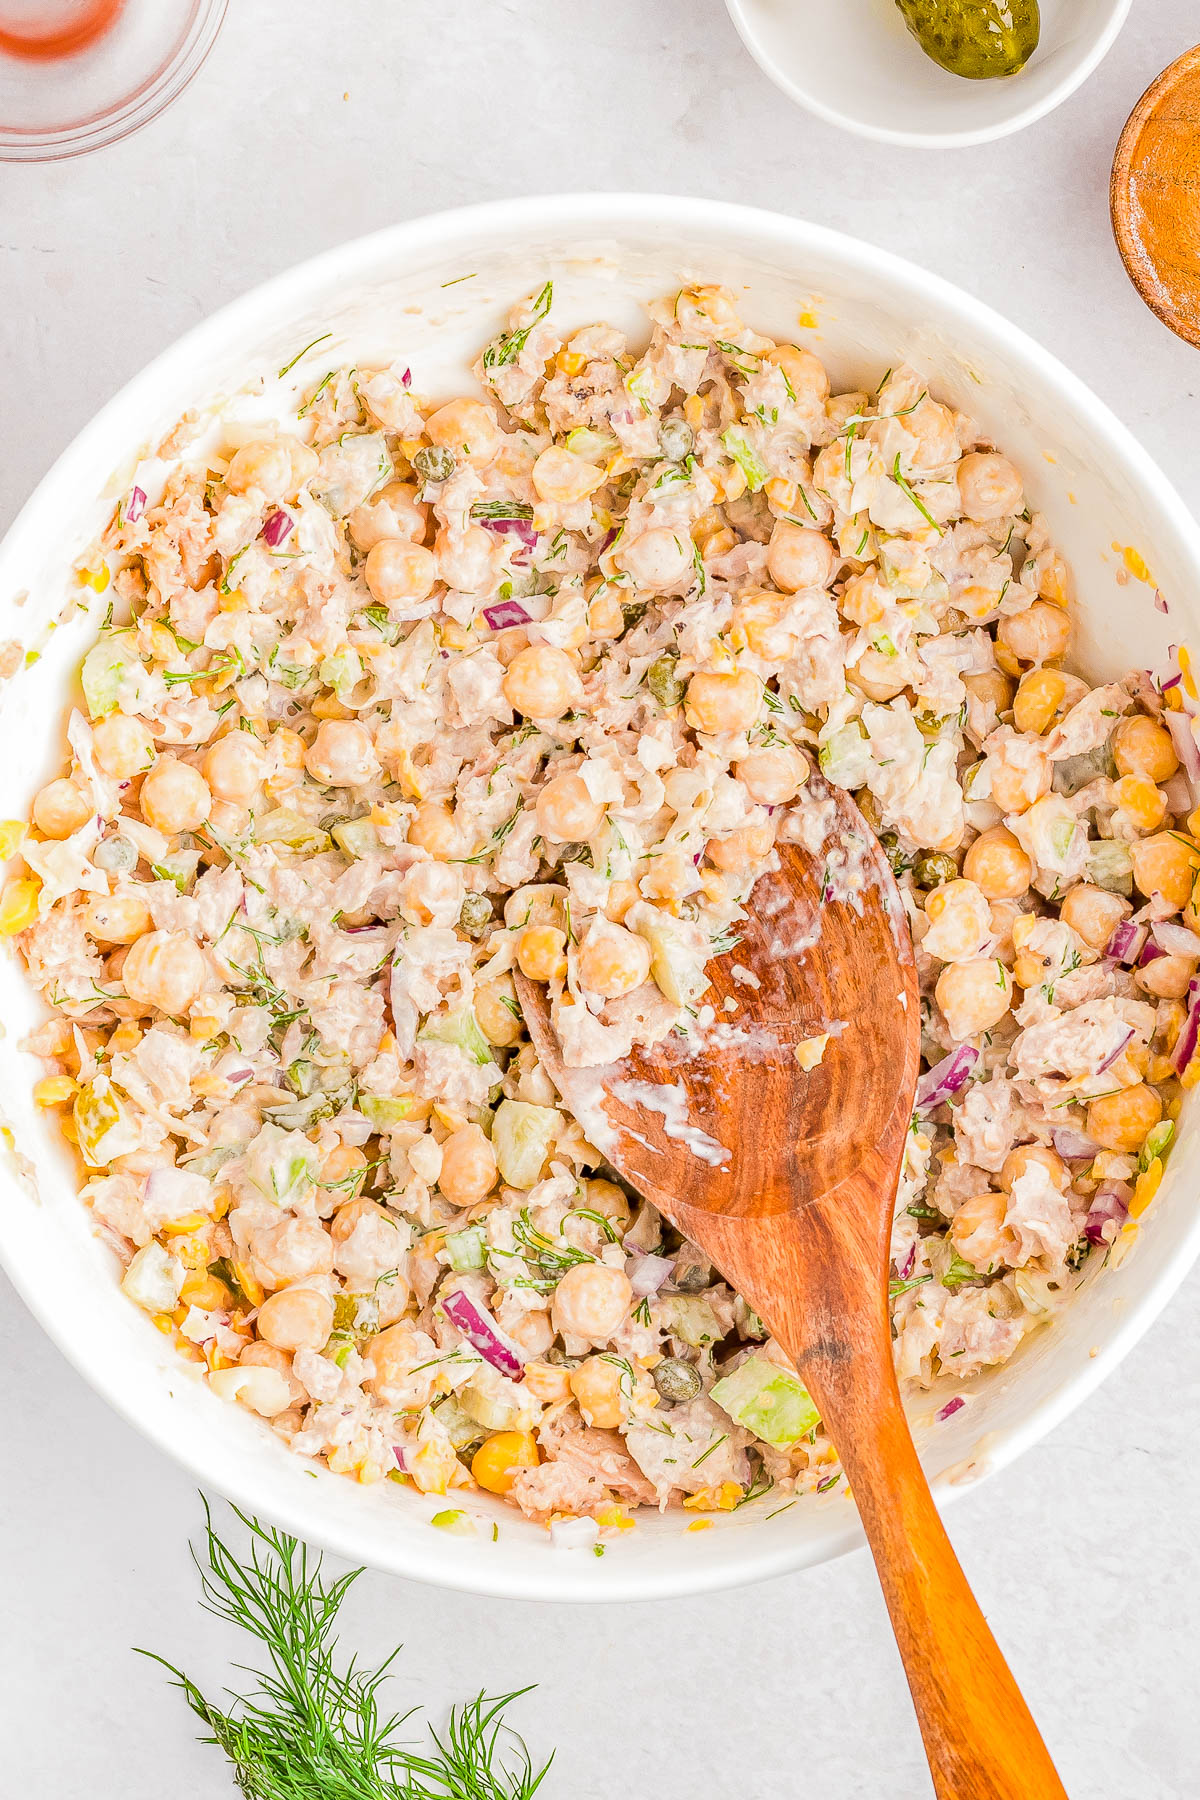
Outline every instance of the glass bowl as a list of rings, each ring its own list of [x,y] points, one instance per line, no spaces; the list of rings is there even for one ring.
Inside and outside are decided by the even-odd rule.
[[[182,91],[204,63],[226,13],[227,0],[0,0],[0,160],[31,162],[64,159],[119,141],[160,113]]]

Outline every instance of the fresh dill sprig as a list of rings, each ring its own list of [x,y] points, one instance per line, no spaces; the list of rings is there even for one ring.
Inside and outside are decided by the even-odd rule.
[[[355,1658],[338,1667],[336,1623],[349,1589],[364,1571],[355,1569],[332,1581],[322,1577],[322,1558],[289,1535],[233,1510],[252,1536],[245,1560],[216,1534],[207,1502],[205,1556],[192,1549],[207,1611],[256,1638],[266,1653],[266,1668],[246,1670],[258,1683],[248,1695],[233,1695],[228,1707],[206,1697],[194,1679],[153,1651],[138,1651],[164,1667],[208,1732],[201,1741],[217,1744],[231,1761],[244,1800],[532,1800],[551,1764],[536,1769],[524,1744],[505,1722],[505,1709],[529,1689],[498,1696],[481,1695],[452,1709],[444,1735],[427,1726],[429,1744],[414,1747],[400,1736],[417,1709],[388,1714],[380,1702],[398,1648],[373,1672],[359,1667]]]

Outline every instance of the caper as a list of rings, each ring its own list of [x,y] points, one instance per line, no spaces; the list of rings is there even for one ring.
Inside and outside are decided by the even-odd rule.
[[[697,1370],[691,1363],[672,1357],[666,1357],[656,1364],[652,1372],[654,1383],[660,1397],[673,1403],[685,1403],[697,1397],[702,1390],[702,1380]]]
[[[700,1292],[711,1284],[713,1272],[711,1263],[693,1245],[685,1244],[676,1258],[671,1279],[674,1287],[681,1292]]]
[[[917,857],[913,865],[914,882],[921,888],[929,890],[956,879],[958,875],[958,867],[953,857],[946,853],[927,852]]]
[[[458,921],[458,927],[473,939],[482,939],[496,922],[492,904],[486,895],[479,893],[468,893],[463,900]]]
[[[879,841],[894,875],[898,878],[912,868],[913,860],[901,847],[898,835],[890,830],[879,834]]]
[[[642,621],[648,610],[649,603],[645,601],[622,602],[623,631],[627,632],[631,630]]]
[[[559,847],[556,860],[561,864],[572,862],[591,862],[590,846],[585,842],[568,842]]]
[[[446,446],[435,445],[418,449],[413,456],[413,466],[417,473],[429,482],[442,483],[449,479],[455,471],[456,460],[453,452]]]
[[[661,425],[659,435],[659,446],[664,457],[673,462],[682,462],[692,451],[694,443],[694,434],[692,428],[686,421],[679,419],[666,419]]]
[[[93,860],[96,866],[109,873],[125,873],[135,868],[139,859],[137,850],[129,839],[116,835],[102,840],[93,851]]]
[[[645,682],[652,695],[665,709],[679,705],[684,698],[685,688],[676,673],[679,656],[679,651],[672,646],[661,651],[646,671]]]
[[[907,26],[926,54],[948,72],[971,80],[1009,76],[1019,71],[1037,48],[1040,35],[1039,0],[895,0]]]

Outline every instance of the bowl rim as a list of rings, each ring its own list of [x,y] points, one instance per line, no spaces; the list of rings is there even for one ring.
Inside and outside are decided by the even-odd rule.
[[[1106,56],[1127,20],[1134,0],[1111,0],[1110,14],[1089,45],[1045,94],[991,125],[953,130],[902,130],[873,122],[834,106],[801,86],[765,48],[749,17],[747,0],[725,0],[727,12],[746,50],[767,78],[793,101],[827,123],[873,141],[921,149],[964,148],[996,140],[1029,127],[1063,103],[1086,81]]]
[[[570,242],[592,231],[612,235],[669,224],[677,231],[750,240],[760,253],[816,251],[915,296],[927,296],[953,320],[1021,358],[1029,372],[1108,443],[1154,499],[1200,568],[1200,527],[1178,493],[1130,430],[1076,374],[1018,326],[959,286],[894,253],[824,225],[739,203],[665,194],[602,192],[523,196],[443,210],[391,225],[322,251],[228,301],[161,351],[98,410],[44,474],[0,541],[0,583],[9,557],[20,554],[77,459],[112,439],[112,425],[130,404],[144,403],[168,372],[195,359],[242,318],[270,320],[282,300],[291,308],[351,267],[409,250],[436,251],[472,234],[563,233]],[[856,1513],[849,1512],[844,1525],[821,1544],[755,1550],[751,1533],[729,1535],[702,1566],[624,1569],[617,1558],[579,1570],[580,1559],[556,1552],[479,1569],[455,1559],[453,1539],[424,1549],[419,1560],[399,1537],[392,1557],[370,1551],[370,1566],[438,1586],[508,1599],[615,1601],[663,1599],[746,1584],[835,1559],[865,1543]],[[1200,1214],[1197,1208],[1172,1259],[1144,1291],[1129,1301],[1090,1361],[1027,1412],[1006,1435],[992,1439],[966,1482],[945,1471],[930,1483],[939,1506],[1014,1462],[1090,1396],[1163,1311],[1200,1255]],[[8,1230],[0,1209],[0,1261],[25,1304],[66,1359],[117,1413],[203,1483],[215,1487],[185,1428],[171,1433],[137,1418],[116,1377],[53,1317],[49,1288]],[[289,1531],[356,1563],[365,1559],[348,1510],[344,1523],[283,1494],[264,1502],[254,1483],[222,1475],[218,1490],[248,1510],[272,1517]]]

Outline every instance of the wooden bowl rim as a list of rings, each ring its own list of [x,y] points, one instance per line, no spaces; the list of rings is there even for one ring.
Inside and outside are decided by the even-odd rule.
[[[1200,347],[1200,290],[1194,315],[1186,319],[1165,295],[1165,284],[1133,226],[1131,188],[1135,158],[1146,126],[1162,99],[1190,78],[1196,83],[1200,100],[1200,44],[1179,56],[1149,85],[1132,110],[1118,140],[1110,181],[1110,214],[1117,246],[1130,278],[1144,302],[1166,326],[1187,342]]]

